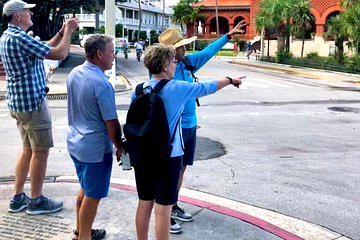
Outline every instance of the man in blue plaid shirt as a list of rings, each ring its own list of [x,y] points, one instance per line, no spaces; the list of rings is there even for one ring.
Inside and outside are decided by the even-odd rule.
[[[4,32],[0,40],[0,55],[4,65],[6,76],[6,87],[7,91],[6,100],[12,117],[16,119],[18,128],[21,136],[23,147],[17,160],[15,172],[15,179],[14,196],[10,201],[10,205],[8,211],[13,213],[22,211],[26,209],[27,214],[31,215],[35,215],[55,212],[61,210],[63,206],[63,202],[55,200],[42,194],[43,181],[46,173],[47,159],[49,154],[49,150],[53,145],[51,117],[46,100],[46,80],[43,59],[64,60],[69,52],[70,46],[71,35],[78,26],[79,22],[77,18],[72,18],[65,22],[59,32],[51,39],[46,44],[29,36],[26,32],[33,24],[31,17],[33,14],[30,10],[36,4],[28,4],[21,0],[10,0],[3,5],[3,19],[8,23],[8,27]],[[24,184],[29,171],[31,178],[31,194],[30,199],[24,192]]]

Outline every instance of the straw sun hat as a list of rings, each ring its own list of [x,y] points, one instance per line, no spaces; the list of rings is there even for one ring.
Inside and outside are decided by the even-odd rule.
[[[158,38],[160,44],[171,45],[173,45],[175,48],[186,45],[196,40],[198,36],[194,36],[190,38],[183,38],[183,37],[178,30],[179,29],[173,28],[169,28],[160,34]]]

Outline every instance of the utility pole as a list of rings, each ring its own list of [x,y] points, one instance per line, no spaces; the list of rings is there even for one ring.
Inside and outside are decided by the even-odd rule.
[[[216,33],[218,39],[220,33],[219,32],[219,27],[218,12],[218,0],[216,0],[215,3],[216,4],[215,8],[216,22]]]
[[[115,0],[105,0],[105,34],[108,35],[112,36],[115,39]],[[113,86],[115,90],[116,72],[116,61],[115,59],[112,68],[112,69],[107,72],[109,76],[109,81]],[[115,40],[114,41],[114,47],[115,45]]]
[[[95,0],[95,33],[99,33],[99,0]]]

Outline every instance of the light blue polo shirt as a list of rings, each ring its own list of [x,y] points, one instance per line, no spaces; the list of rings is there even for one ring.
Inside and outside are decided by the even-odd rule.
[[[119,118],[116,111],[115,96],[114,89],[108,80],[108,76],[97,66],[87,61],[71,71],[68,77],[67,82],[68,110],[68,118],[69,130],[67,138],[67,145],[69,153],[80,161],[90,163],[97,162],[101,162],[105,153],[112,152],[112,143],[108,135],[105,121]]]

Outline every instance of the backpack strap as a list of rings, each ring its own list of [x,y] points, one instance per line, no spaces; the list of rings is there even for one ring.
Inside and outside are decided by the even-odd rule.
[[[174,129],[174,133],[173,131],[170,141],[171,144],[175,143],[174,142],[175,136],[177,128],[177,126],[178,126],[181,119],[181,115],[178,119]],[[184,147],[182,143],[181,146],[183,151],[184,151]]]
[[[136,87],[135,94],[135,96],[141,96],[139,95],[143,94],[143,87],[144,83],[140,83],[142,84],[138,84]]]
[[[191,74],[195,82],[198,82],[198,78],[195,76],[194,72],[196,68],[196,67],[193,66],[188,58],[188,57],[185,56],[184,59],[180,60],[184,63],[185,67],[186,70],[190,71]],[[197,97],[196,101],[198,108],[200,105],[200,103],[198,98]]]
[[[160,92],[161,90],[170,80],[162,79],[164,80],[161,80],[157,83],[152,92],[156,93],[156,94]]]

